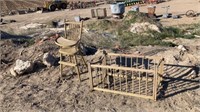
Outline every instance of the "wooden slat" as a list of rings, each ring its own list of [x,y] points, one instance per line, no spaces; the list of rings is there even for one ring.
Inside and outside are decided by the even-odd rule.
[[[91,67],[90,63],[88,63],[88,70],[90,82],[90,89],[93,90],[93,79]]]
[[[111,90],[105,89],[94,87],[94,90],[102,91],[107,92],[118,94],[132,96],[144,98],[149,99],[155,100],[154,99],[152,96],[141,95],[130,93],[118,91]]]
[[[108,56],[120,56],[129,57],[133,57],[146,58],[160,60],[161,59],[163,59],[157,56],[152,56],[154,57],[148,56],[137,55],[131,54],[120,54],[112,53],[108,53]]]
[[[133,77],[132,75],[131,79],[138,80],[147,81],[151,82],[149,81],[153,81],[153,76],[152,78],[146,77],[148,78],[144,77]],[[127,75],[116,74],[108,73],[106,73],[110,76],[116,77],[127,78]]]
[[[61,61],[59,61],[59,64],[61,64],[69,66],[75,66],[77,65],[72,63]]]
[[[150,73],[154,73],[154,70],[138,69],[134,68],[122,67],[109,66],[105,65],[91,65],[92,68],[102,68],[115,69],[122,70],[135,71],[146,72]]]
[[[103,57],[107,57],[103,59],[107,60],[107,63],[103,61],[103,65],[91,65],[91,68],[98,69],[100,69],[101,73],[101,75],[104,75],[108,77],[111,76],[113,77],[113,82],[112,84],[108,84],[108,87],[103,86],[103,87],[98,86],[98,85],[94,87],[94,90],[96,90],[114,93],[139,97],[151,99],[156,100],[157,96],[158,86],[160,82],[161,78],[158,73],[162,73],[164,64],[163,60],[160,60],[163,58],[157,57],[142,56],[122,54],[109,53]],[[118,66],[113,65],[117,65],[116,60],[118,57],[120,62]],[[136,67],[137,68],[133,67],[133,61],[135,62],[136,60]],[[128,58],[130,58],[131,63],[130,61],[131,66],[129,66],[128,62]],[[105,80],[101,78],[101,81]],[[139,58],[141,58],[141,62],[140,60]],[[124,64],[126,65],[122,65],[122,63]],[[147,67],[145,66],[147,63]],[[107,70],[106,72],[103,70]],[[96,77],[97,79],[100,77]],[[124,58],[124,60],[121,59]],[[136,75],[134,74],[137,73]],[[100,80],[95,80],[98,81]]]

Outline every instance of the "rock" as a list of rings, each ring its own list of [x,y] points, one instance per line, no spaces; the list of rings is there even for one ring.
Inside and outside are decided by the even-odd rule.
[[[178,56],[178,51],[174,51],[168,50],[170,51],[164,51],[164,52],[157,55],[158,56],[163,57],[165,59],[165,63],[168,64],[172,64],[177,65],[179,62],[176,57],[177,54]]]
[[[25,10],[18,10],[18,14],[20,15],[23,14],[27,14],[27,11]]]
[[[166,18],[170,17],[169,16],[168,12],[167,14],[163,14],[162,17],[166,19]]]
[[[10,70],[11,75],[15,77],[17,76],[17,74],[12,67]]]
[[[198,35],[193,35],[197,38],[200,38],[200,36]]]
[[[56,28],[60,28],[64,27],[64,20],[55,20],[57,21],[52,21],[52,25]]]
[[[64,20],[62,20],[58,22],[58,26],[56,27],[60,28],[64,27]]]
[[[46,40],[50,37],[46,36],[45,36],[41,39],[44,40]]]
[[[173,15],[172,18],[175,19],[179,19],[181,17],[178,15]]]
[[[180,44],[177,48],[182,51],[186,51],[187,50],[185,46],[181,45]]]
[[[197,76],[197,74],[195,70],[192,70],[190,74],[190,79],[195,79]]]
[[[156,32],[161,32],[158,26],[157,26],[153,24],[147,23],[149,22],[145,22],[143,23],[137,23],[131,24],[130,32],[131,31],[133,33],[141,33],[145,32],[149,30],[158,31]]]
[[[134,54],[140,54],[140,51],[135,51]]]
[[[43,64],[44,64],[49,67],[54,66],[55,62],[56,62],[56,58],[49,53],[45,53],[43,56]]]
[[[37,11],[35,12],[37,13],[43,13],[43,11],[41,10]]]
[[[14,71],[18,74],[16,75],[21,75],[25,73],[31,72],[33,69],[34,65],[35,64],[29,61],[25,61],[18,59],[17,61],[16,59],[16,63],[14,69]],[[15,75],[14,72],[13,75]]]

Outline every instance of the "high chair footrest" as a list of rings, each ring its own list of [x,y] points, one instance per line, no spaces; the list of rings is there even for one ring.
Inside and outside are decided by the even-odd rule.
[[[75,66],[77,65],[72,63],[61,61],[59,61],[59,64],[61,64],[69,66]]]

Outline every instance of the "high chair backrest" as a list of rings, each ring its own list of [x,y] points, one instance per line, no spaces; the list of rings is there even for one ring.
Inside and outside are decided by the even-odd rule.
[[[83,21],[79,22],[70,22],[65,20],[64,29],[65,27],[65,38],[70,40],[79,41],[81,40],[82,34],[83,25]]]

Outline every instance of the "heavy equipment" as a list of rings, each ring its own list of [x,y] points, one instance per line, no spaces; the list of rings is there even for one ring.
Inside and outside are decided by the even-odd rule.
[[[143,3],[144,0],[114,0],[117,2],[124,2],[125,4],[125,6],[131,6],[138,3],[140,4]]]
[[[57,9],[66,9],[68,4],[67,0],[48,0],[44,1],[44,8],[49,10],[50,11],[55,11]]]

